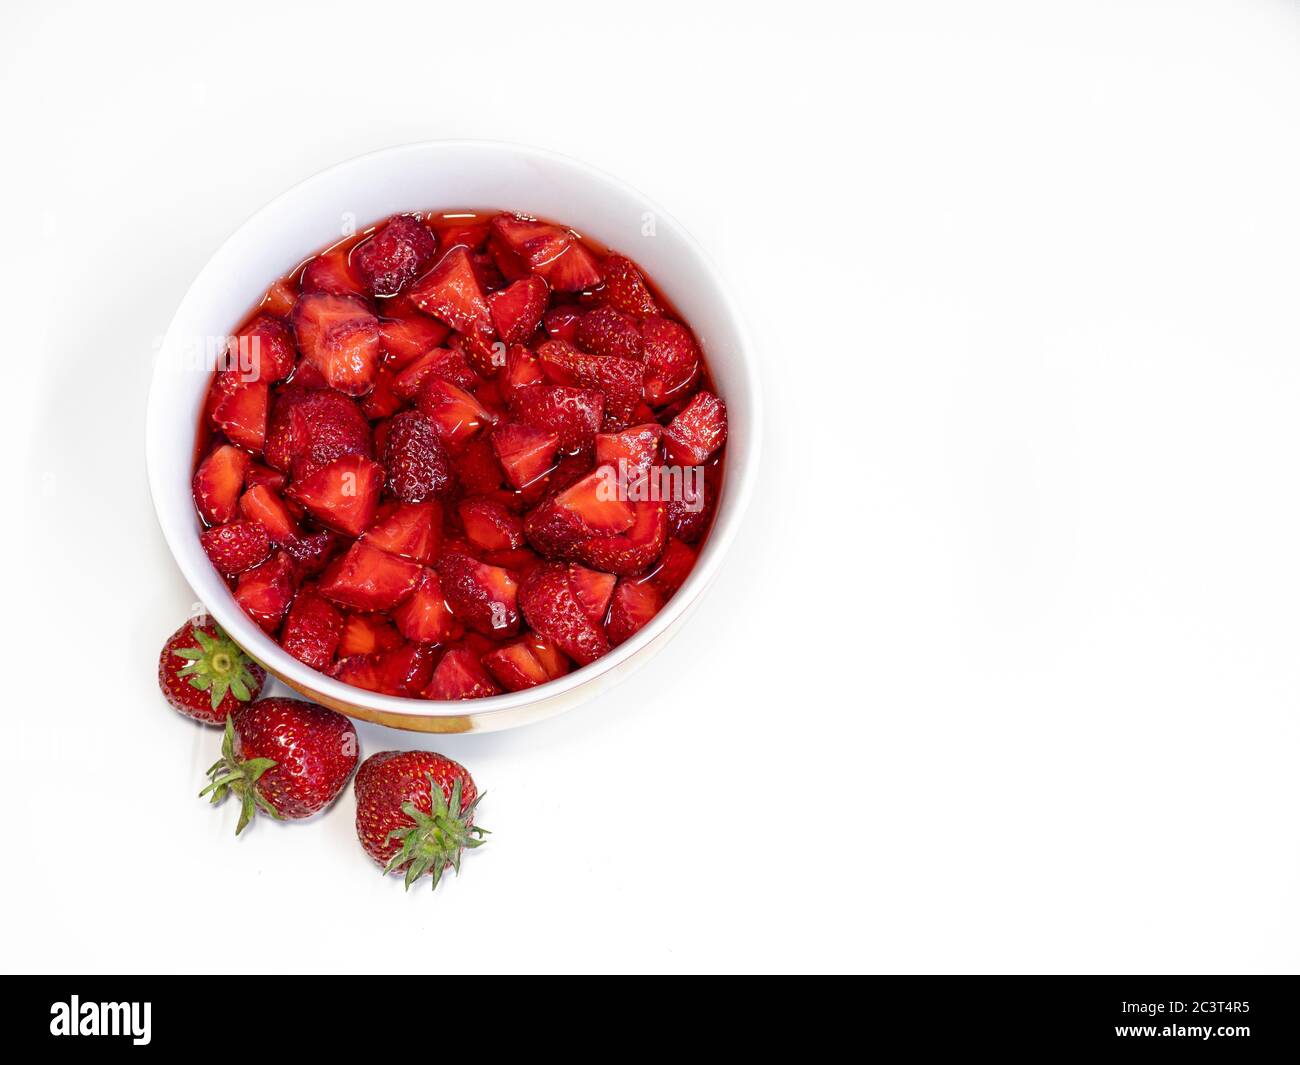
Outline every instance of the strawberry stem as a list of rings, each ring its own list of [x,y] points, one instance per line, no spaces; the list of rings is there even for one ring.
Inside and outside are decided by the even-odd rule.
[[[443,870],[451,865],[459,876],[461,856],[464,849],[480,847],[486,840],[479,838],[491,833],[487,830],[471,824],[473,811],[484,796],[480,795],[462,810],[462,783],[459,777],[455,780],[449,801],[444,795],[442,788],[430,773],[431,812],[426,814],[409,801],[403,803],[401,809],[413,822],[413,826],[394,829],[388,834],[388,839],[401,839],[402,846],[385,867],[385,874],[397,871],[405,864],[404,884],[407,890],[426,871],[431,874],[433,889],[437,887]]]
[[[280,814],[260,793],[256,785],[260,777],[277,763],[270,758],[237,759],[233,751],[234,733],[232,716],[227,714],[222,746],[222,756],[207,772],[210,782],[198,795],[210,795],[211,804],[220,804],[231,792],[240,799],[241,812],[236,831],[237,836],[250,823],[259,809],[276,820],[282,819]]]
[[[249,701],[256,683],[249,669],[251,660],[220,627],[215,626],[216,636],[196,628],[192,632],[199,646],[176,649],[172,654],[187,660],[188,664],[178,672],[177,676],[188,678],[189,684],[197,690],[210,692],[211,708],[216,710],[229,690],[240,701]]]

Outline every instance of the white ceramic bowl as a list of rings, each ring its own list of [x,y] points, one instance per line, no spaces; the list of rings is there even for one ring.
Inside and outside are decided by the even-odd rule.
[[[186,580],[217,622],[269,671],[306,696],[358,718],[400,728],[433,732],[483,731],[515,726],[559,712],[602,692],[648,659],[676,630],[715,575],[733,539],[754,484],[760,437],[760,397],[753,357],[738,314],[721,281],[694,240],[662,209],[618,180],[574,160],[537,149],[493,142],[443,141],[395,147],[341,163],[291,188],[249,219],[214,254],[183,298],[158,355],[148,405],[146,444],[151,492],[165,538]],[[349,221],[358,231],[397,212],[458,208],[510,209],[561,222],[638,262],[696,331],[729,416],[726,470],[713,527],[687,582],[646,627],[601,659],[544,686],[479,700],[437,702],[376,694],[333,680],[288,655],[246,616],[199,546],[199,523],[190,497],[194,438],[210,373],[193,358],[197,345],[230,332],[260,299],[267,286],[312,253],[340,238]]]

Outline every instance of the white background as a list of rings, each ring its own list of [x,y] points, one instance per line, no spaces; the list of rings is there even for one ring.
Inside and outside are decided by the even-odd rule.
[[[236,941],[263,970],[494,970],[1294,971],[1300,958],[1300,516],[1296,488],[1300,451],[1300,7],[1293,3],[900,3],[780,6],[418,3],[27,6],[7,13],[2,49],[4,254],[3,709],[3,968],[13,970],[207,970]],[[156,653],[192,600],[159,536],[147,492],[141,439],[151,351],[188,284],[222,239],[264,202],[317,169],[376,147],[442,136],[517,140],[569,153],[621,176],[675,213],[713,255],[747,313],[766,381],[768,434],[760,495],[721,577],[679,638],[628,684],[566,716],[513,733],[433,740],[362,726],[363,749],[433,745],[465,763],[488,794],[480,819],[496,834],[436,896],[382,877],[356,844],[351,790],[317,822],[233,832],[234,810],[211,811],[195,798],[218,738],[169,711],[155,688]]]

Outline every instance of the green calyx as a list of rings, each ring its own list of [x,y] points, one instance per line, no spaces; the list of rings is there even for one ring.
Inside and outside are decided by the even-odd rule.
[[[189,663],[178,672],[178,676],[188,678],[188,682],[194,689],[209,692],[213,711],[217,709],[229,690],[240,701],[250,701],[255,681],[249,669],[252,660],[217,626],[215,636],[196,628],[192,632],[199,646],[174,650],[173,654]]]
[[[210,782],[198,795],[210,795],[211,804],[220,804],[231,792],[240,799],[241,813],[236,830],[236,836],[250,823],[259,809],[276,820],[282,819],[280,814],[259,792],[256,785],[260,777],[278,763],[268,758],[257,758],[239,761],[233,752],[234,732],[232,716],[227,715],[222,748],[222,757],[207,772]]]
[[[455,780],[449,801],[444,795],[442,788],[430,774],[432,811],[425,814],[408,801],[402,804],[402,812],[413,821],[413,825],[392,830],[387,838],[401,840],[402,846],[385,867],[385,874],[401,869],[405,865],[404,883],[407,890],[421,876],[428,872],[436,889],[443,870],[450,864],[459,876],[461,855],[464,849],[480,847],[486,841],[480,837],[491,833],[470,823],[474,809],[483,796],[479,795],[474,801],[462,809],[462,784],[459,778]]]

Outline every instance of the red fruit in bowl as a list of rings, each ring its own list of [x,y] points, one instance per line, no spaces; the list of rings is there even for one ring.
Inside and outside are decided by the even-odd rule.
[[[256,382],[251,384],[238,386],[222,394],[213,410],[212,421],[231,441],[250,451],[261,451],[265,442],[269,404],[269,386],[264,382]]]
[[[708,525],[715,499],[715,490],[707,477],[696,481],[696,492],[675,495],[667,501],[667,512],[670,533],[676,538],[687,543],[695,543],[702,537]]]
[[[696,379],[699,369],[699,350],[689,331],[679,323],[659,317],[650,317],[643,322],[641,328],[645,366],[645,395],[651,406],[661,406],[680,396]]]
[[[236,521],[204,531],[200,537],[202,547],[219,572],[228,575],[238,574],[260,563],[270,554],[271,544],[265,528],[254,521]]]
[[[560,438],[556,433],[513,422],[499,425],[493,429],[491,436],[492,447],[509,483],[518,489],[523,489],[554,468]]]
[[[410,215],[398,215],[390,220],[378,231],[353,249],[350,260],[351,267],[374,296],[394,296],[421,274],[434,257],[437,247],[434,235],[422,221]]]
[[[519,604],[524,617],[535,631],[553,641],[569,657],[581,664],[588,664],[609,651],[610,646],[603,630],[593,622],[574,590],[570,567],[559,563],[548,563],[533,569],[524,580],[519,592]]]
[[[549,290],[545,281],[538,277],[529,277],[518,280],[488,297],[491,319],[497,334],[506,344],[517,344],[526,341],[540,324],[549,296]]]
[[[472,391],[482,385],[482,380],[474,370],[461,350],[447,347],[436,347],[415,359],[401,370],[394,380],[393,387],[394,393],[404,400],[414,400],[427,377],[435,375],[443,377],[467,391]]]
[[[467,648],[453,648],[444,654],[434,671],[429,685],[424,694],[427,699],[445,701],[480,698],[498,694],[499,690],[483,668],[477,655]]]
[[[458,332],[490,332],[492,328],[490,310],[476,276],[468,249],[460,244],[449,249],[431,270],[418,280],[408,291],[409,300],[421,310],[441,320]]]
[[[577,328],[584,312],[578,307],[570,305],[562,305],[554,307],[547,311],[544,317],[544,327],[552,339],[559,339],[571,344],[576,343]]]
[[[292,321],[298,344],[305,358],[320,371],[331,388],[350,396],[365,395],[373,386],[380,358],[379,321],[365,301],[356,297],[311,291],[301,296],[295,306]]]
[[[238,504],[246,473],[251,461],[247,453],[230,444],[217,447],[200,464],[193,480],[193,495],[200,514],[209,524],[224,524],[234,519],[238,512]]]
[[[589,569],[578,565],[570,565],[569,570],[570,586],[583,610],[595,625],[603,625],[615,587],[617,579],[614,575]]]
[[[384,751],[367,758],[358,771],[354,785],[357,835],[366,853],[388,872],[403,872],[406,888],[424,875],[430,875],[435,889],[445,868],[459,869],[462,851],[480,846],[487,831],[473,825],[479,795],[473,779],[461,764],[432,751]]]
[[[381,455],[386,477],[386,487],[400,502],[416,504],[447,495],[453,489],[455,477],[450,459],[433,420],[419,411],[403,411],[391,420]]]
[[[305,586],[300,589],[286,618],[280,638],[280,644],[289,654],[317,670],[326,671],[332,665],[342,634],[344,623],[344,616],[312,586]]]
[[[294,480],[303,479],[344,455],[372,456],[372,435],[368,421],[357,403],[338,392],[323,390],[282,393],[273,410],[264,455],[267,462],[277,469],[290,473]]]
[[[444,378],[432,375],[423,382],[416,399],[418,409],[433,425],[440,439],[450,445],[462,444],[484,427],[493,424],[496,419],[473,395]]]
[[[559,340],[548,340],[538,347],[538,358],[549,375],[562,384],[578,386],[604,394],[604,427],[616,431],[626,427],[643,396],[643,377],[647,369],[637,359],[587,354]]]
[[[381,507],[374,521],[363,535],[362,540],[372,546],[423,565],[431,564],[439,553],[442,531],[442,509],[435,501],[414,504],[388,503]]]
[[[384,475],[383,467],[363,456],[351,455],[337,459],[304,479],[293,483],[289,490],[289,497],[299,503],[323,525],[349,536],[357,537],[368,527],[375,516]]]
[[[656,423],[647,423],[629,428],[618,433],[602,433],[595,436],[595,450],[597,464],[617,467],[620,460],[624,461],[628,470],[648,470],[654,465],[663,428]]]
[[[594,446],[594,436],[601,428],[605,406],[605,398],[602,392],[560,385],[530,385],[514,391],[508,401],[513,419],[535,428],[553,432],[558,436],[560,450],[567,453],[586,451]]]
[[[437,567],[443,593],[453,614],[470,629],[488,636],[503,637],[517,631],[519,623],[517,603],[518,585],[510,571],[481,563],[463,554],[447,553],[439,562]]]
[[[363,541],[355,541],[345,554],[334,560],[322,575],[319,586],[322,593],[333,601],[359,610],[374,611],[391,609],[412,592],[421,573],[419,565],[371,546]]]
[[[234,596],[243,609],[267,632],[273,632],[278,628],[294,597],[296,572],[292,558],[282,551],[277,551],[266,561],[240,575]]]
[[[265,682],[265,671],[242,651],[225,632],[209,619],[187,621],[165,643],[160,654],[158,673],[160,687],[168,704],[181,713],[205,724],[219,725],[242,704],[258,697]]]
[[[659,309],[640,272],[632,261],[620,255],[612,254],[606,257],[603,264],[604,285],[597,293],[607,306],[638,319],[659,314]]]
[[[346,716],[300,699],[269,698],[244,706],[227,720],[221,759],[207,771],[211,782],[200,794],[209,796],[215,805],[233,793],[242,809],[235,833],[240,834],[259,810],[277,819],[302,819],[316,814],[335,800],[357,765],[359,748],[355,728]]]
[[[382,616],[366,614],[350,614],[346,617],[338,649],[339,659],[385,652],[400,647],[403,641],[397,629]]]
[[[414,313],[406,317],[379,320],[380,344],[388,363],[398,370],[404,369],[417,359],[439,347],[451,333],[446,325],[420,313]]]
[[[227,354],[227,363],[222,376],[227,382],[247,385],[256,382],[270,384],[283,379],[292,372],[297,356],[294,334],[286,322],[278,317],[264,312],[256,315],[232,338]]]
[[[509,691],[518,691],[544,683],[551,679],[524,641],[520,641],[498,649],[483,657],[482,663],[502,687]]]
[[[695,551],[679,540],[670,539],[663,552],[658,565],[649,578],[666,598],[671,597],[685,581],[697,560]]]
[[[299,536],[284,542],[281,546],[283,551],[293,562],[295,573],[298,577],[312,576],[322,571],[334,553],[338,542],[337,534],[327,530],[304,536]]]
[[[632,505],[622,499],[609,487],[614,484],[611,467],[601,467],[540,504],[525,517],[525,533],[530,543],[542,554],[552,558],[568,558],[578,545],[595,536],[613,536],[628,530],[635,523],[635,512]]]
[[[301,280],[302,293],[317,292],[338,295],[364,295],[365,288],[348,264],[348,249],[336,247],[318,255],[309,261],[304,268]]]
[[[575,337],[578,347],[590,354],[639,360],[642,352],[642,337],[635,320],[610,306],[600,306],[585,313],[578,321]]]
[[[725,404],[712,393],[701,391],[695,395],[665,429],[663,440],[665,456],[670,463],[686,466],[702,464],[724,444],[727,436],[727,420]]]
[[[419,697],[431,681],[434,666],[435,648],[414,642],[406,643],[382,655],[378,663],[378,674],[384,691],[406,697]]]
[[[498,381],[499,392],[506,400],[517,389],[533,384],[540,384],[546,382],[546,376],[540,363],[532,351],[520,344],[509,347],[506,355],[504,371]]]
[[[622,578],[613,594],[608,621],[605,628],[610,644],[616,646],[626,641],[655,616],[663,605],[664,597],[653,583],[646,581],[636,581]]]
[[[393,611],[393,617],[401,634],[408,640],[426,644],[444,644],[461,637],[465,631],[447,605],[436,570],[426,568],[422,571],[412,594]]]
[[[458,513],[470,544],[483,551],[506,551],[521,547],[524,542],[523,524],[519,517],[496,500],[486,497],[479,496],[463,499],[458,506]]]
[[[588,565],[612,574],[629,575],[640,572],[655,562],[661,554],[667,541],[667,518],[664,503],[656,501],[643,501],[635,504],[635,521],[624,533],[588,538],[574,547],[571,555]]]

